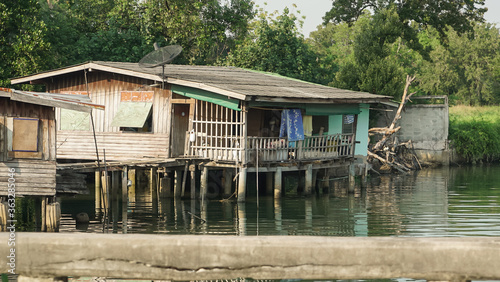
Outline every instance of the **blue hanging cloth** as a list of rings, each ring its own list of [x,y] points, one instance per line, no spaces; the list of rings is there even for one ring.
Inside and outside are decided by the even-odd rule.
[[[289,141],[295,141],[304,140],[304,133],[303,122],[301,113],[301,109],[285,109],[282,111],[281,118],[280,133],[280,137],[287,137]]]

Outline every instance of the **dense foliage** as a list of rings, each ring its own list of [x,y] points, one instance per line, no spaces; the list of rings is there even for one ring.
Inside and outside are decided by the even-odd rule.
[[[460,156],[464,157],[468,161],[473,163],[481,161],[491,162],[500,160],[500,143],[497,141],[500,140],[500,107],[479,107],[458,106],[450,108],[450,140],[452,140],[452,145]]]
[[[407,74],[418,77],[411,90],[417,91],[417,95],[448,95],[452,103],[474,105],[495,105],[500,103],[500,38],[498,29],[483,22],[484,0],[460,0],[334,0],[330,11],[325,11],[324,23],[306,39],[300,32],[301,20],[287,9],[280,13],[272,14],[257,10],[251,0],[64,0],[0,0],[0,86],[9,86],[9,78],[93,60],[136,62],[153,49],[153,43],[157,42],[161,46],[172,44],[181,44],[184,50],[174,63],[187,64],[230,65],[275,73],[312,82],[348,89],[399,97]]]

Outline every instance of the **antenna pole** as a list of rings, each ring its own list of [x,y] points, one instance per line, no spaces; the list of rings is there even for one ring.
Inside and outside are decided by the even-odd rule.
[[[164,88],[164,72],[165,66],[166,65],[162,64],[162,91]]]

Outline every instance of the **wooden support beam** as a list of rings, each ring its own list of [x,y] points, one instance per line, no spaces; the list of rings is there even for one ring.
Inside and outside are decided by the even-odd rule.
[[[121,179],[122,184],[121,189],[122,187],[122,203],[123,201],[124,205],[128,205],[128,167],[126,166],[124,166],[122,172],[122,181]]]
[[[132,201],[132,199],[135,203],[135,198],[136,180],[136,170],[134,169],[129,169],[128,172],[128,180],[132,181],[131,182],[131,185],[128,190],[129,192],[129,201]]]
[[[97,170],[95,172],[95,206],[96,212],[101,212],[101,181],[100,172],[101,171]]]
[[[178,169],[175,170],[174,181],[174,197],[179,198],[177,197],[181,197],[182,181],[182,170]]]
[[[191,199],[195,199],[196,197],[196,167],[197,166],[194,165],[190,166],[190,189]]]

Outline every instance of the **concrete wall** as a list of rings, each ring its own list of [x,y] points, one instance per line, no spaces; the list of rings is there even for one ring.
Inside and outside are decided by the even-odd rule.
[[[448,141],[449,115],[448,108],[448,104],[443,105],[416,105],[406,106],[402,114],[402,117],[396,126],[401,126],[401,130],[396,134],[401,142],[412,140],[415,149],[420,161],[432,163],[449,164]],[[382,127],[390,125],[394,117],[397,108],[391,107],[387,109],[394,111],[386,112],[378,118],[377,127]]]
[[[14,233],[2,232],[0,236],[0,253],[4,255],[0,268],[0,273],[6,273],[14,267],[17,274],[27,277],[96,276],[137,279],[188,280],[227,279],[241,277],[257,279],[377,279],[401,277],[442,281],[491,280],[500,279],[500,242],[497,237],[467,238],[416,238],[370,237],[256,236],[144,235],[140,234],[32,233],[21,232]],[[9,238],[14,238],[15,246],[8,246]]]

